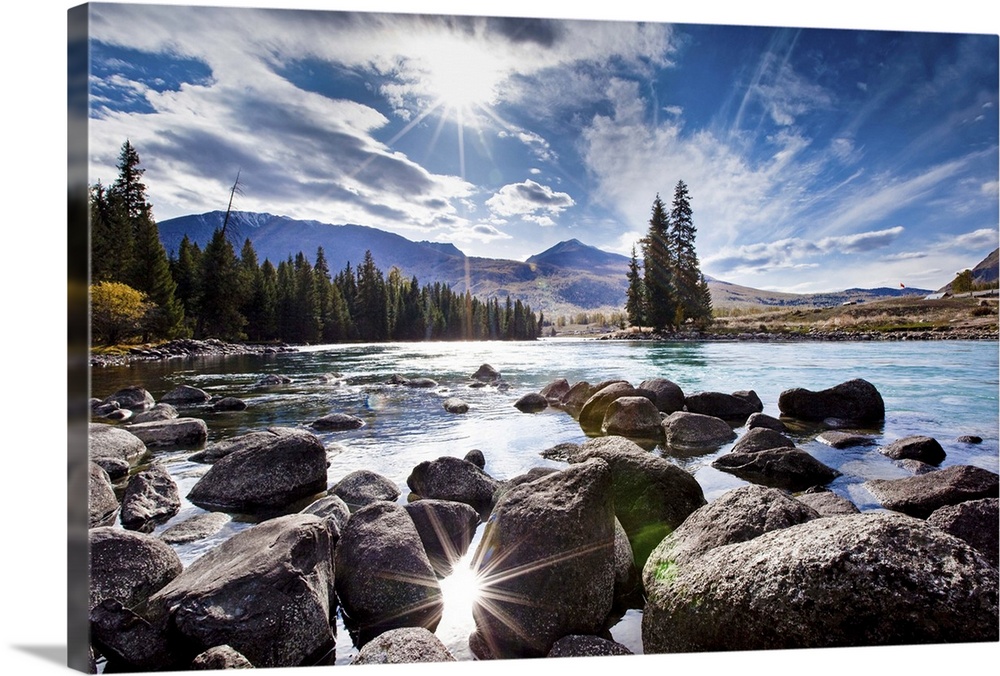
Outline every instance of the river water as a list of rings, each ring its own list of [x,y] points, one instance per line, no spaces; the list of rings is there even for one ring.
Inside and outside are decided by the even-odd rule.
[[[564,466],[539,454],[560,442],[582,442],[587,438],[571,415],[553,408],[536,414],[522,414],[512,404],[525,393],[536,392],[556,378],[594,383],[613,378],[637,383],[657,376],[676,382],[684,392],[754,390],[764,404],[764,413],[778,417],[778,394],[793,387],[820,390],[854,378],[865,378],[878,389],[886,403],[886,421],[874,432],[883,444],[914,433],[936,437],[948,455],[942,465],[971,464],[998,473],[998,371],[998,345],[988,341],[876,342],[706,342],[654,343],[551,338],[528,343],[484,342],[314,346],[276,355],[171,360],[92,369],[91,392],[101,399],[123,387],[140,384],[157,399],[178,385],[193,385],[214,395],[242,397],[249,405],[243,412],[214,413],[206,406],[179,408],[181,416],[203,417],[209,427],[209,443],[268,426],[303,426],[330,412],[348,413],[364,419],[365,426],[355,431],[318,433],[330,452],[329,486],[356,469],[371,469],[398,483],[403,504],[408,494],[406,479],[415,464],[447,455],[462,457],[472,448],[483,451],[487,473],[503,481],[536,466]],[[842,473],[829,487],[864,510],[880,509],[861,483],[872,478],[899,478],[910,475],[871,446],[837,451],[814,440],[817,430],[801,429],[791,435],[799,447]],[[746,482],[712,468],[710,463],[733,446],[731,442],[696,456],[659,447],[652,450],[694,474],[709,501]],[[458,659],[471,659],[466,639],[474,626],[468,604],[446,596],[445,615],[436,633]],[[193,449],[157,451],[185,496],[208,467],[187,460]],[[235,519],[214,537],[176,548],[185,566],[250,523]],[[639,654],[641,612],[631,611],[611,630],[614,638]],[[472,374],[485,362],[500,371],[508,389],[470,387]],[[431,377],[439,386],[427,390],[382,384],[391,375]],[[338,628],[337,664],[349,663],[356,653],[342,624]],[[470,404],[467,414],[450,414],[443,409],[444,398],[455,396]],[[154,533],[204,511],[184,500],[181,512]],[[289,377],[289,384],[262,388],[257,382],[270,373]],[[960,435],[978,435],[984,442],[973,445],[956,441]]]

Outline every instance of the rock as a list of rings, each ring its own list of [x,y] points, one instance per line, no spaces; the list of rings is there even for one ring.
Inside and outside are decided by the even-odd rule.
[[[675,383],[669,380],[662,378],[654,378],[641,382],[638,389],[652,392],[654,395],[653,403],[659,411],[668,414],[683,410],[685,397],[680,387]]]
[[[580,411],[584,405],[597,390],[586,381],[582,381],[573,385],[567,393],[563,397],[561,401],[562,407],[572,412]]]
[[[568,462],[570,457],[579,451],[580,446],[579,444],[567,442],[558,444],[545,450],[541,451],[540,455],[547,459]]]
[[[752,413],[747,419],[746,424],[747,429],[764,428],[770,429],[782,433],[787,433],[787,428],[783,422],[776,418],[760,412]]]
[[[601,428],[603,434],[621,436],[636,439],[659,441],[665,437],[660,414],[655,404],[645,397],[637,396],[626,396],[614,400],[608,407]]]
[[[430,498],[455,501],[467,504],[474,508],[485,521],[492,508],[494,494],[499,486],[498,482],[472,463],[459,458],[445,456],[435,460],[422,462],[414,467],[407,479],[407,484],[411,491],[423,498]]]
[[[973,444],[981,444],[983,441],[982,437],[974,435],[962,435],[955,440],[960,443]]]
[[[849,500],[834,493],[828,489],[813,487],[796,496],[796,499],[817,511],[821,517],[831,517],[859,513],[860,511],[854,503]]]
[[[332,521],[335,526],[335,531],[332,527],[330,531],[338,536],[342,532],[351,514],[350,509],[346,502],[339,495],[328,495],[315,501],[301,510],[301,513],[310,514]]]
[[[360,418],[348,414],[338,413],[332,413],[313,421],[310,425],[312,428],[321,431],[343,431],[357,429],[364,426],[365,422]]]
[[[871,445],[875,443],[874,437],[866,435],[850,433],[833,430],[828,430],[817,435],[816,440],[834,448],[841,449],[862,446]]]
[[[538,393],[528,393],[519,398],[514,404],[517,409],[525,413],[533,413],[541,411],[548,407],[548,401],[545,397]]]
[[[267,520],[240,532],[192,563],[168,585],[151,597],[146,606],[147,619],[155,626],[170,627],[171,633],[183,638],[174,643],[175,649],[195,655],[215,646],[229,645],[259,668],[291,667],[310,663],[330,650],[335,642],[330,620],[335,610],[331,536],[326,521],[312,515],[294,514]]]
[[[120,506],[116,496],[108,473],[100,466],[93,462],[89,462],[88,513],[88,527],[92,528],[113,525],[118,515]]]
[[[1000,548],[998,541],[998,530],[1000,530],[1000,513],[998,513],[998,498],[983,498],[937,508],[927,519],[927,523],[963,540],[982,554],[994,567],[998,567],[998,552]]]
[[[118,391],[103,400],[101,404],[105,405],[116,403],[119,408],[128,409],[135,411],[144,411],[153,407],[156,403],[151,394],[144,389],[138,386],[131,386]]]
[[[179,667],[170,648],[167,634],[155,627],[131,610],[126,608],[116,599],[108,599],[91,609],[89,617],[90,638],[92,643],[106,659],[105,673],[128,671],[160,671]]]
[[[213,402],[212,410],[218,412],[241,411],[247,409],[248,405],[243,399],[232,397],[225,397]]]
[[[133,418],[133,412],[128,409],[123,409],[119,408],[109,412],[104,416],[106,419],[118,422],[122,422]]]
[[[473,379],[482,382],[488,383],[500,380],[501,376],[501,373],[488,364],[482,364],[472,376]]]
[[[569,382],[564,378],[560,378],[543,387],[538,393],[548,401],[550,405],[560,405],[564,397],[569,393],[571,388]]]
[[[936,468],[924,462],[914,459],[905,459],[898,462],[899,466],[909,471],[915,475],[921,475],[936,471]]]
[[[96,461],[103,458],[111,458],[123,460],[132,464],[147,453],[146,445],[135,435],[124,429],[101,423],[90,423],[88,428],[89,450],[90,458]]]
[[[632,651],[619,643],[591,635],[568,635],[556,641],[546,657],[593,657],[617,655],[633,655]]]
[[[754,393],[752,398],[748,396],[743,397],[719,392],[701,392],[685,397],[685,407],[688,412],[716,417],[728,421],[735,421],[744,424],[748,417],[754,413],[761,411],[763,407]]]
[[[627,396],[635,396],[639,393],[632,385],[624,381],[615,381],[600,389],[588,399],[581,409],[578,419],[581,426],[585,432],[599,433],[609,406],[616,399]]]
[[[410,381],[406,378],[398,374],[392,374],[383,384],[390,385],[405,385]]]
[[[286,376],[275,374],[269,374],[262,377],[255,383],[255,387],[270,387],[284,384],[288,384],[292,382],[292,379]]]
[[[745,400],[756,412],[761,412],[764,407],[762,401],[754,390],[741,390],[732,392],[732,396]]]
[[[615,517],[615,534],[613,554],[614,586],[613,610],[623,611],[633,607],[641,609],[644,604],[641,586],[641,571],[636,567],[632,547],[627,534],[619,520]]]
[[[266,445],[256,440],[241,450],[236,450],[221,458],[196,483],[187,496],[189,501],[207,510],[246,513],[264,513],[285,508],[297,500],[325,491],[327,486],[327,463],[326,450],[318,438],[310,434],[273,434]]]
[[[351,663],[353,665],[378,664],[405,664],[431,662],[453,662],[455,659],[438,637],[423,627],[406,627],[387,631],[374,638],[361,649]]]
[[[126,461],[121,459],[105,457],[106,458],[97,458],[92,461],[106,471],[112,483],[116,482],[128,475],[130,468],[130,464]]]
[[[712,549],[686,564],[664,567],[652,558],[643,572],[648,598],[642,621],[642,640],[645,653],[863,646],[984,641],[997,641],[997,571],[965,543],[915,519],[896,514],[873,512],[815,520],[763,534],[749,541]]]
[[[177,410],[171,404],[160,402],[148,410],[138,414],[132,418],[133,423],[140,423],[169,420],[175,419],[179,417]]]
[[[998,497],[998,475],[985,469],[967,465],[959,465],[912,477],[888,480],[877,479],[868,481],[863,484],[885,508],[920,518],[926,518],[938,508],[976,499]]]
[[[468,412],[470,406],[466,402],[458,398],[452,397],[446,399],[443,403],[443,407],[447,412],[457,414],[463,414]]]
[[[129,432],[136,436],[149,448],[158,447],[181,447],[194,446],[204,443],[207,438],[207,426],[204,420],[196,418],[178,418],[174,419],[133,424],[129,426]]]
[[[106,600],[113,599],[130,608],[142,603],[181,573],[183,566],[178,556],[172,548],[157,538],[144,534],[112,527],[90,528],[89,535],[90,588],[89,609],[91,609]]]
[[[443,605],[440,588],[413,521],[402,507],[394,503],[380,501],[364,507],[353,513],[337,544],[335,557],[336,589],[347,625],[359,649],[384,631],[403,627],[423,627],[433,632],[440,619]]]
[[[715,548],[751,540],[765,533],[820,518],[817,512],[778,489],[750,485],[728,491],[720,497],[691,514],[682,524],[660,542],[647,559],[645,569],[656,571],[656,575],[662,575],[673,567],[686,565],[694,559]]]
[[[477,632],[496,659],[547,655],[555,641],[569,634],[596,634],[601,630],[612,607],[614,587],[613,551],[614,539],[614,516],[610,469],[605,461],[594,459],[509,490],[499,501],[477,549],[475,571],[481,579],[482,593],[472,606]]]
[[[162,396],[160,401],[172,404],[180,404],[184,405],[204,403],[211,399],[211,395],[204,390],[191,386],[185,385],[181,385]]]
[[[789,438],[778,432],[767,428],[755,428],[750,430],[734,444],[731,453],[755,453],[761,451],[780,448],[794,448],[794,444]]]
[[[270,447],[276,442],[278,437],[292,436],[302,438],[304,443],[310,443],[316,436],[307,430],[284,427],[271,427],[264,430],[254,431],[216,442],[207,446],[203,451],[196,453],[189,457],[191,462],[213,463],[233,452],[252,448],[265,449]]]
[[[195,657],[188,669],[192,670],[248,669],[254,667],[246,657],[228,645],[212,647]]]
[[[352,512],[377,501],[394,501],[401,495],[397,484],[381,474],[368,470],[357,470],[348,474],[341,479],[329,490],[329,494],[340,497]]]
[[[700,449],[720,446],[736,437],[736,433],[728,423],[721,419],[716,417],[682,411],[678,411],[669,415],[663,422],[665,444],[670,447],[681,449]]]
[[[899,439],[881,448],[880,452],[888,457],[896,460],[913,459],[932,465],[938,465],[945,459],[945,453],[938,440],[927,436],[915,435]]]
[[[438,577],[446,577],[451,574],[453,566],[467,551],[480,521],[479,514],[471,506],[458,502],[432,499],[423,499],[406,504],[404,508],[413,521],[430,563]]]
[[[159,538],[168,544],[184,544],[204,539],[216,533],[232,520],[228,514],[216,512],[208,512],[191,517],[165,530],[159,534]]]
[[[464,457],[465,460],[484,470],[485,468],[485,458],[483,452],[478,449],[471,449]]]
[[[829,418],[835,418],[863,425],[881,423],[885,417],[885,408],[883,399],[877,389],[870,383],[861,379],[854,379],[825,390],[814,392],[800,387],[784,391],[779,395],[778,406],[783,415],[807,421],[822,421]]]
[[[105,417],[121,409],[118,401],[112,401],[106,404],[99,399],[92,399],[90,406],[92,416]]]
[[[494,496],[493,500],[494,504],[508,491],[517,486],[532,482],[560,470],[552,467],[533,467],[523,473],[501,483]]]
[[[604,460],[610,466],[615,515],[628,535],[637,568],[641,569],[652,549],[667,535],[681,525],[692,512],[706,504],[702,489],[691,474],[663,458],[648,453],[633,442],[621,437],[605,437],[587,440],[569,461],[576,464],[596,457]]]
[[[165,468],[158,463],[130,477],[123,496],[121,511],[121,522],[126,529],[149,533],[153,530],[156,524],[167,520],[179,512],[181,503],[178,487]]]
[[[416,378],[410,379],[404,383],[405,386],[413,388],[433,388],[438,386],[438,383],[432,379],[424,377],[420,377]]]
[[[832,482],[840,473],[814,458],[803,450],[793,447],[782,447],[746,452],[732,451],[721,456],[712,462],[712,467],[735,475],[747,481],[794,491],[800,491],[815,486],[821,486]],[[759,428],[750,432],[763,431]]]

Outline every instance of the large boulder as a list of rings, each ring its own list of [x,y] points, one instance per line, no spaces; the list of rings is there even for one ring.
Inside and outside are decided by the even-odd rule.
[[[90,423],[88,431],[89,453],[91,459],[97,461],[102,458],[111,458],[133,463],[147,453],[147,449],[142,440],[125,429],[102,423]]]
[[[500,484],[476,465],[464,459],[448,456],[444,456],[435,460],[422,462],[414,467],[407,479],[407,484],[411,491],[421,497],[456,501],[471,505],[484,520],[492,510],[493,497]]]
[[[1000,515],[998,515],[998,498],[983,498],[945,506],[937,509],[928,517],[927,522],[963,540],[984,555],[994,567],[998,567],[998,555],[1000,551],[998,544],[998,531],[1000,531]]]
[[[794,442],[783,434],[768,428],[759,427],[751,429],[735,443],[730,452],[735,453],[750,453],[779,448],[794,448]]]
[[[585,381],[581,381],[574,384],[565,395],[561,396],[560,405],[572,413],[579,412],[585,404],[596,391],[596,387]]]
[[[778,489],[750,485],[728,491],[719,498],[695,511],[654,549],[644,567],[659,575],[675,566],[684,565],[708,551],[722,546],[751,540],[762,534],[819,518],[817,512]]]
[[[683,411],[676,411],[663,420],[664,436],[666,445],[673,448],[684,450],[705,449],[719,446],[730,441],[736,437],[736,433],[727,422],[717,417]]]
[[[823,517],[832,517],[859,513],[860,511],[856,505],[848,499],[836,494],[824,487],[813,487],[797,495],[796,499],[813,509]]]
[[[568,635],[555,642],[546,657],[594,657],[618,655],[633,655],[632,651],[620,643],[593,635]]]
[[[335,642],[330,622],[335,610],[331,536],[326,521],[313,515],[293,514],[268,520],[238,533],[194,562],[170,583],[149,599],[143,613],[154,626],[167,628],[182,639],[175,642],[176,651],[190,653],[191,658],[212,646],[229,645],[247,658],[255,667],[268,668],[297,666],[310,663],[330,650]]]
[[[386,631],[364,645],[353,660],[351,665],[380,664],[404,664],[434,662],[454,662],[455,658],[437,636],[423,627],[405,627]]]
[[[746,542],[712,549],[686,563],[666,566],[651,558],[643,573],[648,598],[642,621],[643,648],[646,653],[862,646],[998,640],[997,570],[966,543],[918,520],[898,514],[871,512],[834,518],[822,518],[766,533]]]
[[[654,378],[641,382],[638,389],[654,393],[653,403],[659,411],[668,414],[683,410],[685,402],[685,397],[682,390],[675,382],[662,378]]]
[[[128,426],[128,431],[137,437],[149,448],[158,447],[186,447],[200,445],[206,441],[208,429],[204,419],[186,417],[132,424]]]
[[[335,533],[339,535],[343,530],[346,525],[351,513],[349,507],[343,499],[336,495],[327,495],[311,503],[300,511],[303,513],[315,515],[333,522],[335,526]]]
[[[638,396],[642,393],[626,381],[614,381],[595,392],[584,404],[578,416],[579,423],[585,432],[599,433],[609,406],[618,398],[629,396]]]
[[[232,452],[218,460],[194,486],[187,496],[191,502],[207,510],[249,513],[267,512],[284,508],[297,500],[325,491],[327,486],[327,452],[319,439],[310,434],[274,434],[267,445],[254,445]]]
[[[479,514],[471,506],[459,502],[431,499],[422,499],[407,504],[404,508],[413,521],[430,562],[437,575],[444,578],[451,573],[454,565],[467,551],[480,521]]]
[[[757,412],[750,415],[747,419],[745,424],[748,430],[758,428],[766,428],[783,433],[787,432],[787,428],[783,422],[777,418],[768,415],[761,412]]]
[[[946,455],[940,443],[932,437],[921,435],[913,435],[896,440],[881,448],[880,452],[888,457],[896,460],[913,459],[932,465],[938,465],[945,459]]]
[[[349,414],[339,413],[330,413],[311,422],[310,426],[314,429],[321,431],[344,431],[357,429],[365,425],[364,421],[360,418]]]
[[[734,450],[721,456],[712,462],[712,467],[735,475],[747,481],[773,487],[782,488],[792,491],[801,491],[811,487],[826,485],[839,476],[840,472],[824,464],[802,449],[782,446],[763,450],[738,451]],[[750,432],[771,432],[760,427]]]
[[[231,521],[231,516],[218,512],[207,512],[190,517],[168,528],[159,534],[159,538],[170,544],[185,544],[206,538],[218,532]]]
[[[481,592],[473,607],[477,635],[495,659],[546,656],[556,640],[569,634],[597,634],[601,630],[612,607],[614,590],[614,515],[610,467],[596,458],[511,489],[499,500],[476,553],[476,572],[481,580]]]
[[[886,508],[920,518],[926,518],[938,508],[980,498],[998,498],[998,475],[982,468],[966,465],[958,465],[920,475],[898,479],[876,479],[865,482],[864,487]]]
[[[117,391],[111,395],[102,400],[103,405],[117,404],[119,408],[135,411],[144,411],[153,407],[156,402],[150,393],[140,386],[130,386]]]
[[[545,398],[552,405],[560,405],[563,399],[569,392],[571,387],[568,381],[564,378],[559,378],[543,387],[538,393]]]
[[[488,364],[482,364],[472,376],[473,379],[482,382],[489,383],[497,381],[501,379],[501,373]]]
[[[89,467],[88,512],[88,527],[92,528],[113,525],[118,515],[120,506],[108,474],[100,465],[90,461]]]
[[[664,537],[681,525],[691,513],[706,504],[702,488],[690,473],[663,458],[650,454],[628,439],[614,436],[587,440],[569,460],[574,464],[594,458],[600,458],[608,464],[611,474],[614,512],[625,531],[631,544],[636,566],[641,569],[650,552]]]
[[[116,599],[107,599],[91,609],[89,616],[90,643],[103,655],[106,661],[104,673],[141,672],[180,668],[176,657],[171,649],[166,631],[152,625]]]
[[[160,400],[167,403],[185,405],[204,403],[211,399],[211,395],[207,392],[199,388],[187,385],[181,385],[162,396]]]
[[[885,407],[883,399],[874,385],[862,379],[854,379],[824,390],[816,392],[801,388],[786,390],[779,395],[778,406],[782,415],[807,421],[819,422],[829,418],[833,418],[862,425],[873,425],[885,420]]]
[[[520,411],[526,413],[535,413],[546,409],[549,405],[549,401],[542,394],[532,392],[524,395],[515,401],[514,406]]]
[[[660,414],[655,404],[646,397],[638,396],[627,396],[616,399],[608,407],[601,428],[602,433],[608,435],[614,435],[637,439],[660,441],[665,437]]]
[[[469,404],[460,398],[454,397],[448,397],[443,403],[444,410],[450,413],[459,414],[463,414],[469,412]]]
[[[190,461],[211,464],[231,453],[240,450],[245,450],[253,448],[262,449],[270,448],[276,441],[278,437],[296,436],[305,439],[304,443],[309,443],[309,439],[316,436],[310,432],[303,429],[284,427],[270,427],[264,430],[256,430],[210,444],[203,450],[188,457]]]
[[[158,539],[145,534],[109,527],[90,528],[89,535],[90,610],[109,598],[116,600],[126,607],[132,607],[145,601],[181,573],[183,566],[178,556],[170,546]]]
[[[341,534],[335,553],[336,590],[342,606],[345,622],[360,648],[384,631],[404,627],[423,627],[433,632],[439,622],[443,606],[440,587],[413,522],[401,505],[380,500],[354,512]]]
[[[133,475],[129,480],[123,496],[121,510],[121,522],[126,529],[149,533],[154,529],[157,523],[165,521],[179,512],[181,503],[178,487],[166,469],[160,464],[155,464]]]
[[[132,424],[159,421],[170,420],[178,418],[179,414],[175,407],[168,403],[160,402],[151,408],[138,414],[131,418]]]
[[[756,395],[751,391],[744,396],[710,391],[690,395],[685,398],[685,407],[688,412],[716,417],[724,420],[738,422],[742,425],[750,415],[762,411],[763,407]]]
[[[400,496],[400,491],[396,483],[384,476],[370,470],[363,469],[351,472],[335,483],[329,490],[329,494],[340,497],[350,510],[354,511],[377,501],[394,501]]]
[[[245,400],[235,397],[230,396],[215,400],[212,405],[212,410],[218,412],[242,411],[247,409],[248,405]]]

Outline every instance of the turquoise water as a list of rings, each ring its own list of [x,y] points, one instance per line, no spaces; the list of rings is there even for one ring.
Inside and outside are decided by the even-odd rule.
[[[509,479],[535,466],[562,466],[539,455],[556,443],[585,441],[586,437],[570,414],[552,409],[535,414],[520,413],[512,404],[523,394],[537,391],[556,378],[594,383],[617,377],[637,383],[656,376],[671,379],[685,392],[755,390],[768,414],[778,417],[777,400],[781,391],[799,386],[817,391],[857,377],[870,381],[881,393],[886,405],[886,423],[872,432],[883,444],[914,433],[936,437],[948,455],[942,465],[972,464],[998,473],[998,372],[998,345],[994,342],[929,342],[647,343],[598,341],[582,339],[545,339],[530,343],[439,343],[318,346],[280,355],[165,361],[92,369],[92,394],[100,399],[127,385],[143,385],[156,399],[180,384],[194,385],[216,395],[242,397],[250,406],[244,412],[214,413],[205,407],[180,408],[180,414],[204,418],[209,427],[209,442],[267,426],[301,426],[334,411],[360,416],[367,424],[356,431],[318,434],[330,450],[329,485],[360,467],[379,472],[397,483],[406,502],[406,478],[417,463],[445,455],[462,456],[474,447],[484,451],[487,472],[498,479]],[[880,508],[861,484],[868,479],[905,477],[909,474],[872,447],[836,450],[813,440],[819,430],[802,428],[791,435],[799,446],[843,474],[829,486],[864,510]],[[710,467],[713,460],[731,448],[732,442],[698,455],[678,455],[663,447],[652,450],[693,472],[710,501],[746,482]],[[448,608],[437,633],[459,659],[469,657],[466,641],[473,622],[464,610]],[[192,450],[160,452],[184,496],[208,467],[185,460]],[[186,565],[249,523],[236,520],[211,539],[177,548]],[[631,612],[612,630],[616,639],[640,653],[639,612]],[[510,389],[470,388],[471,376],[483,362],[499,370]],[[434,389],[415,389],[381,384],[393,373],[409,377],[426,376],[438,382]],[[449,414],[441,407],[445,397],[458,396],[471,405],[467,415]],[[354,654],[344,627],[339,628],[338,663],[348,663]],[[262,376],[273,373],[291,377],[292,383],[264,389],[255,385]],[[203,511],[185,502],[181,512],[156,532]],[[984,443],[972,445],[955,441],[961,435],[980,435]]]

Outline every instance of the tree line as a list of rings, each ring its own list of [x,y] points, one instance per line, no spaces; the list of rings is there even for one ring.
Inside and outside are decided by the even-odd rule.
[[[627,274],[628,285],[625,312],[631,326],[648,326],[660,332],[678,329],[687,323],[704,326],[711,322],[712,308],[709,287],[701,271],[695,247],[696,229],[693,222],[688,189],[684,181],[677,181],[670,212],[658,194],[654,199],[647,235],[640,241],[643,257],[641,266],[634,245]]]
[[[90,189],[91,231],[91,319],[94,338],[109,345],[139,336],[144,341],[187,337],[301,344],[433,340],[532,340],[539,336],[544,318],[519,300],[480,299],[468,293],[457,293],[443,283],[423,284],[394,267],[386,274],[378,268],[369,250],[360,264],[332,272],[321,246],[312,262],[301,252],[275,265],[267,258],[261,263],[248,237],[238,255],[224,226],[216,229],[204,250],[185,235],[175,255],[168,255],[161,242],[142,180],[143,171],[135,147],[126,141],[120,151],[117,180],[107,188],[99,182]]]

